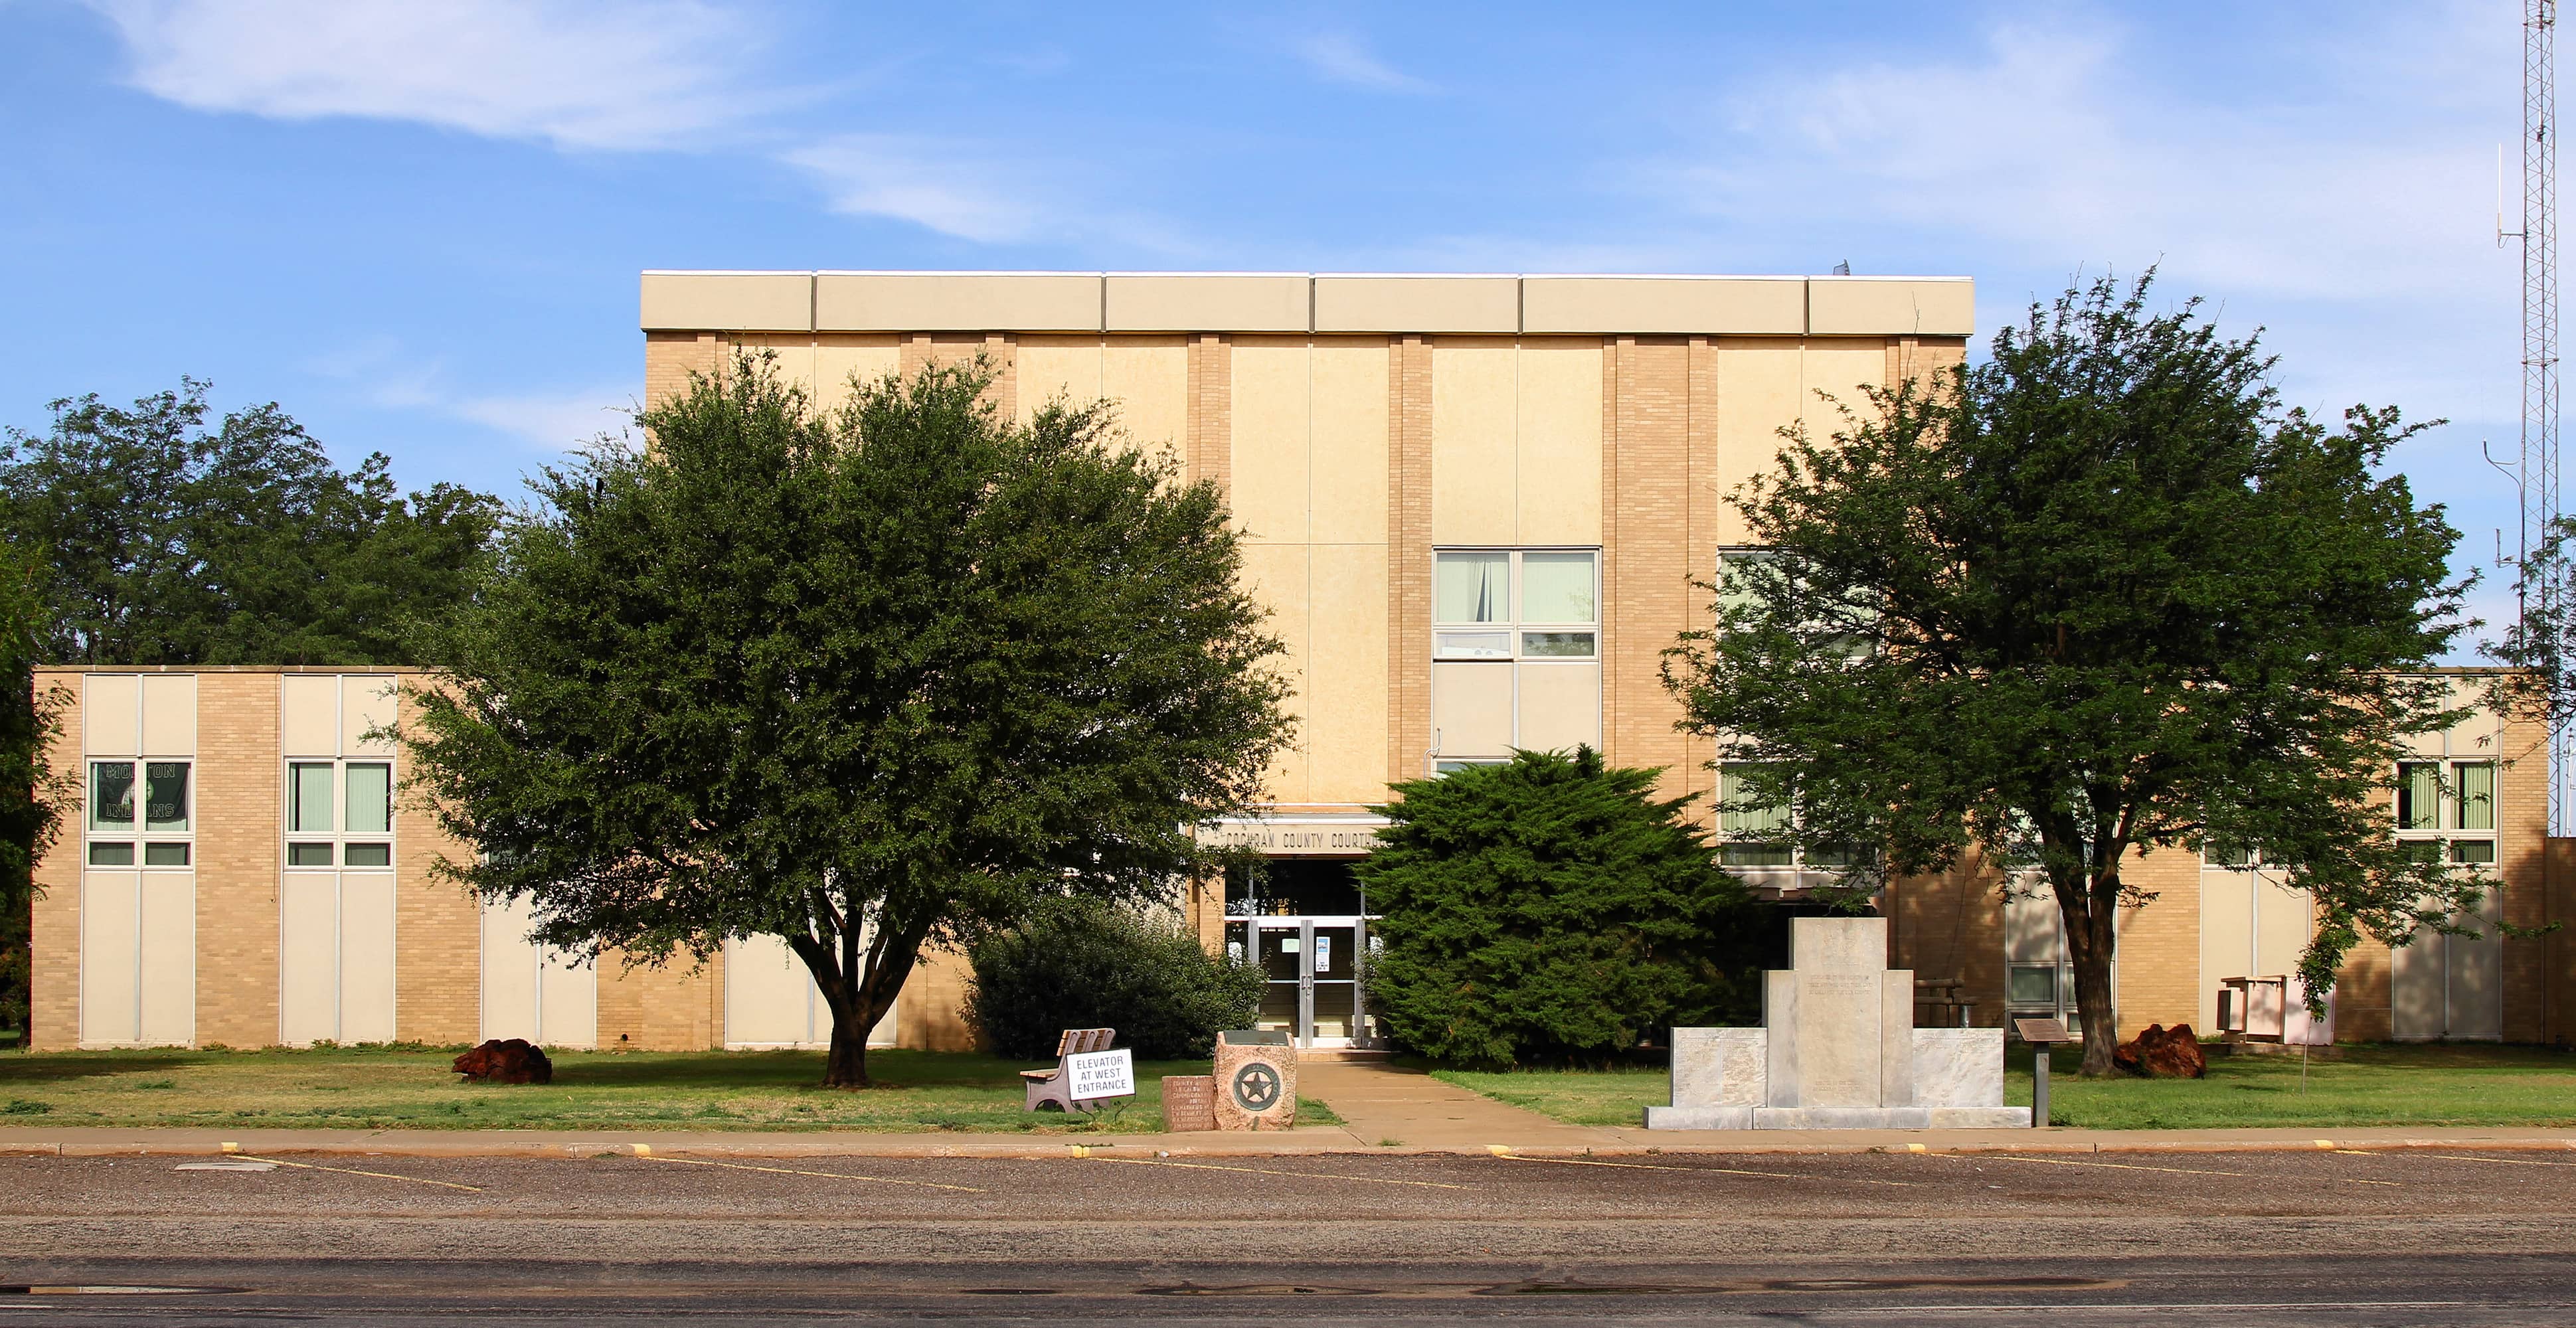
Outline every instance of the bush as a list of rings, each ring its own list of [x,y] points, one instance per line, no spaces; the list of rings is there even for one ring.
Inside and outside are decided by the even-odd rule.
[[[1370,959],[1371,1005],[1394,1042],[1433,1058],[1469,1067],[1499,1068],[1527,1062],[1604,1064],[1670,1026],[1742,1021],[1754,1004],[1762,940],[1754,906],[1742,885],[1718,869],[1703,833],[1680,818],[1685,799],[1653,800],[1657,770],[1609,767],[1587,746],[1574,754],[1522,752],[1509,762],[1393,786],[1404,801],[1380,810],[1392,819],[1380,850],[1357,866],[1384,950]]]
[[[964,1012],[988,1051],[1013,1059],[1041,1059],[1053,1056],[1062,1029],[1112,1026],[1122,1044],[1148,1060],[1208,1058],[1220,1030],[1250,1027],[1264,990],[1265,979],[1259,968],[1210,955],[1193,936],[1167,922],[1151,921],[1123,908],[1094,901],[1059,901],[1020,927],[996,934],[972,949],[973,976]]]

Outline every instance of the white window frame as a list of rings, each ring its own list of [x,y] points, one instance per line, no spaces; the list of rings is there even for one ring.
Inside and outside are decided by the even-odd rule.
[[[1568,545],[1497,546],[1493,545],[1437,546],[1432,552],[1429,651],[1432,664],[1512,669],[1510,696],[1512,746],[1517,751],[1520,738],[1521,669],[1561,666],[1604,667],[1603,588],[1604,580],[1603,551],[1600,546]],[[1533,554],[1582,554],[1590,558],[1593,614],[1589,622],[1522,618],[1526,557]],[[1443,556],[1504,554],[1507,568],[1503,618],[1482,622],[1442,621],[1439,615],[1439,568]],[[1540,633],[1588,633],[1593,643],[1589,655],[1536,655],[1528,653],[1528,636]],[[1442,638],[1467,633],[1496,633],[1506,638],[1505,654],[1484,656],[1444,655]],[[1509,752],[1450,752],[1437,732],[1426,773],[1436,777],[1445,765],[1500,763],[1509,759]],[[1600,698],[1596,695],[1595,729],[1600,729]]]
[[[398,817],[395,802],[395,761],[391,755],[346,757],[298,757],[285,759],[282,770],[279,862],[290,872],[359,871],[392,871],[399,860],[396,831]],[[350,831],[347,774],[351,766],[384,767],[386,774],[386,828],[381,831]],[[333,828],[327,831],[294,829],[297,812],[295,779],[298,767],[329,767]],[[384,863],[350,864],[347,851],[353,846],[384,846]],[[326,863],[296,863],[295,847],[328,844],[330,860]]]
[[[1717,831],[1715,838],[1721,867],[1752,885],[1787,892],[1834,884],[1849,867],[1810,862],[1808,846],[1803,843],[1803,826],[1794,804],[1787,810],[1786,841],[1756,838],[1749,835],[1731,835],[1725,830],[1726,804],[1726,762],[1717,763]],[[1754,864],[1727,861],[1729,847],[1750,845],[1784,844],[1790,860],[1785,863]],[[1855,845],[1856,851],[1873,851],[1869,845]],[[1771,763],[1755,762],[1735,762],[1739,765],[1762,765]]]
[[[92,756],[86,758],[81,810],[83,848],[81,862],[85,870],[111,870],[193,871],[198,783],[194,757]],[[179,765],[186,769],[185,831],[149,830],[148,768],[155,765]],[[132,771],[131,799],[134,813],[130,830],[98,826],[95,817],[99,767],[122,765]],[[121,864],[96,862],[98,848],[121,844],[131,848],[131,861]],[[152,847],[173,844],[180,849],[181,862],[151,863]]]
[[[2503,798],[2503,764],[2489,757],[2426,756],[2398,761],[2396,787],[2391,794],[2391,821],[2400,844],[2431,844],[2442,862],[2457,868],[2495,870],[2500,862],[2500,808]],[[2433,766],[2438,785],[2432,826],[2408,828],[2401,814],[2406,802],[2405,783],[2409,767]],[[2486,768],[2491,778],[2484,827],[2465,827],[2462,769],[2471,767]],[[2484,860],[2460,857],[2462,845],[2485,845]]]

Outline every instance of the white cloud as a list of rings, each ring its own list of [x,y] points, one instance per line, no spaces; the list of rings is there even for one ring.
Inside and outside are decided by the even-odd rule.
[[[1289,49],[1318,75],[1335,82],[1387,92],[1418,94],[1434,91],[1431,84],[1400,71],[1373,53],[1361,40],[1344,32],[1319,32],[1291,42]]]
[[[784,153],[782,159],[810,175],[821,188],[831,210],[847,215],[893,218],[977,242],[1002,243],[1026,239],[1039,229],[1040,210],[1030,193],[1030,171],[980,158],[973,144],[876,134],[842,135]]]
[[[749,103],[736,76],[741,62],[757,45],[752,17],[689,0],[595,6],[547,0],[444,0],[434,5],[385,0],[91,0],[114,24],[130,55],[129,81],[148,93],[194,109],[291,120],[354,117],[420,122],[492,137],[538,140],[573,149],[655,149],[695,144],[741,120]]]
[[[620,432],[630,425],[635,404],[641,395],[631,383],[531,394],[471,397],[456,401],[446,407],[447,413],[504,432],[546,451],[568,451],[601,435]]]

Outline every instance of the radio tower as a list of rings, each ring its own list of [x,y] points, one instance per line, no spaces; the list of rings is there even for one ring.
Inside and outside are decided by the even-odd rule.
[[[2555,272],[2555,145],[2554,36],[2557,0],[2526,0],[2524,72],[2522,259],[2521,499],[2520,530],[2525,621],[2555,628],[2566,589],[2555,569],[2531,576],[2533,554],[2555,536],[2562,511],[2559,458],[2558,291]],[[2559,718],[2549,736],[2550,796],[2548,834],[2570,834],[2568,809],[2570,728]]]

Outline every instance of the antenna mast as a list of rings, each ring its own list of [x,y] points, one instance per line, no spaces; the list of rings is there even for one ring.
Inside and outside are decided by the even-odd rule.
[[[2555,626],[2564,590],[2556,574],[2531,575],[2534,553],[2553,536],[2562,513],[2559,453],[2558,292],[2555,265],[2555,141],[2554,40],[2557,0],[2526,0],[2524,70],[2522,262],[2521,497],[2520,555],[2524,572],[2520,593],[2525,624]],[[2555,723],[2549,737],[2550,798],[2547,833],[2564,836],[2570,832],[2568,809],[2570,735],[2566,722]]]

